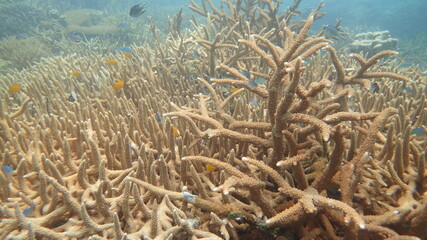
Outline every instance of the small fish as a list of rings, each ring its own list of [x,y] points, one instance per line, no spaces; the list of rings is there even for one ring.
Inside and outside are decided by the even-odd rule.
[[[254,81],[249,81],[248,80],[247,85],[249,89],[254,89],[258,87],[258,84]]]
[[[338,40],[340,36],[344,35],[348,35],[349,34],[344,32],[336,26],[324,25],[321,31],[323,36],[327,39],[333,39]]]
[[[124,87],[124,82],[123,80],[119,80],[113,85],[113,89],[117,91],[118,91]]]
[[[131,53],[134,51],[129,47],[124,46],[114,49],[114,55],[116,55],[120,52],[127,53]]]
[[[412,129],[410,132],[410,133],[415,135],[418,136],[427,136],[427,134],[424,128],[414,128],[416,129]]]
[[[123,53],[123,55],[127,58],[133,58],[133,54],[131,53]]]
[[[27,38],[27,34],[23,32],[21,33],[20,33],[15,36],[17,40],[22,40]]]
[[[113,65],[118,64],[118,61],[114,59],[108,59],[110,60],[106,60],[105,63],[109,65]]]
[[[77,101],[77,96],[75,92],[73,91],[71,91],[69,97],[66,99],[70,102],[74,102]]]
[[[250,78],[250,74],[247,70],[243,70],[239,72],[246,77],[248,80]]]
[[[34,210],[35,204],[33,203],[31,203],[30,207],[27,208],[23,210],[23,214],[27,217],[29,217],[32,213],[33,208]]]
[[[241,89],[242,88],[231,88],[230,91],[230,93],[233,93]],[[237,96],[239,96],[243,95],[243,90],[241,93],[237,94]]]
[[[251,105],[254,107],[258,107],[259,105],[258,101],[253,97],[251,100]]]
[[[163,123],[163,118],[162,114],[158,111],[156,114],[156,121],[159,123]]]
[[[371,83],[371,91],[374,93],[378,93],[379,91],[379,85],[378,84],[374,82],[375,83]]]
[[[210,172],[214,172],[217,168],[216,166],[210,164],[206,164],[205,167],[206,171]]]
[[[2,170],[3,170],[6,176],[11,176],[13,172],[13,168],[12,167],[8,165],[4,165],[3,167],[2,165]]]
[[[406,62],[402,62],[399,66],[401,68],[405,68],[410,67],[415,65],[417,65],[409,61],[404,61]]]
[[[129,15],[132,17],[136,17],[134,18],[141,16],[144,12],[145,14],[146,8],[146,4],[141,4],[143,3],[135,5],[130,9]]]
[[[14,93],[16,93],[21,90],[22,86],[21,84],[14,84],[9,87],[9,92],[13,94]]]
[[[173,127],[173,132],[175,137],[181,136],[180,135],[179,130],[175,127]]]
[[[201,55],[197,50],[193,50],[192,53],[193,57],[196,58],[200,58],[201,56]]]
[[[404,87],[406,88],[402,88],[402,91],[407,92],[409,94],[413,94],[414,92],[414,90],[410,88]]]
[[[68,38],[69,40],[77,43],[82,41],[82,39],[80,35],[74,32],[72,32],[68,34]]]
[[[131,155],[133,150],[133,149],[137,150],[137,148],[136,144],[132,143],[130,143],[129,146],[129,151]]]
[[[128,25],[130,24],[125,23],[121,23],[117,26],[119,27],[117,28],[124,29],[130,26]]]
[[[425,71],[420,74],[424,77],[426,77],[427,75],[427,71]]]
[[[258,78],[254,81],[258,84],[263,84],[267,83],[267,80],[264,78],[260,77]]]
[[[197,196],[192,194],[188,192],[183,192],[182,195],[183,193],[183,198],[184,202],[186,202],[194,204],[196,201]]]
[[[72,71],[69,73],[71,76],[78,77],[82,74],[80,72],[76,71]]]

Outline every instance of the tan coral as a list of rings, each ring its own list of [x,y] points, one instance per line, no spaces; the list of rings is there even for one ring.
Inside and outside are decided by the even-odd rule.
[[[192,7],[214,25],[197,28],[194,33],[179,32],[153,50],[149,46],[135,47],[133,59],[117,56],[118,66],[106,65],[102,56],[84,57],[71,56],[46,59],[26,70],[5,76],[1,88],[6,92],[8,83],[20,78],[26,85],[26,89],[6,98],[1,109],[2,136],[0,140],[1,163],[10,167],[0,173],[0,238],[26,239],[39,238],[142,239],[192,238],[199,239],[244,238],[247,231],[267,239],[289,235],[295,238],[347,239],[422,236],[421,226],[425,223],[425,139],[409,135],[412,128],[426,125],[425,85],[409,82],[405,85],[414,89],[414,94],[396,97],[404,84],[388,77],[406,80],[391,68],[374,64],[381,57],[392,53],[383,53],[367,61],[355,56],[361,65],[357,65],[346,57],[334,59],[334,50],[325,55],[319,50],[329,44],[325,39],[308,37],[308,30],[316,15],[307,20],[299,32],[283,27],[273,31],[263,30],[261,23],[284,24],[277,19],[292,19],[293,13],[275,18],[275,1],[271,1],[269,9],[256,16],[238,6],[232,5],[230,15],[217,9]],[[362,78],[370,77],[368,70],[382,78],[381,96],[358,87]],[[267,83],[253,90],[245,87],[254,76],[265,77]],[[238,21],[236,12],[247,14],[248,19],[260,18],[254,28],[247,21]],[[196,64],[190,53],[194,49],[210,52],[208,56],[203,53]],[[228,94],[230,84],[246,88],[238,93]],[[120,78],[126,85],[117,92],[112,86]],[[78,99],[74,103],[67,100],[70,91],[75,91]],[[68,74],[71,69],[81,71],[80,78],[74,78]],[[242,68],[250,72],[249,78],[241,73]],[[394,226],[407,224],[408,229],[398,229]],[[343,67],[348,65],[355,70],[347,72]],[[258,107],[250,101],[255,97],[259,102]],[[277,163],[285,164],[285,169],[277,167]],[[205,6],[213,6],[210,1],[204,1]],[[218,45],[212,47],[216,35]],[[28,105],[22,99],[32,99]]]

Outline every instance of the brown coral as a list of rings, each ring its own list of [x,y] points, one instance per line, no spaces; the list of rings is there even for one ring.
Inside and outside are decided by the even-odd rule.
[[[14,172],[0,172],[0,230],[0,238],[33,239],[87,238],[94,239],[186,239],[239,239],[251,234],[260,238],[329,239],[398,238],[422,237],[425,220],[425,140],[410,135],[411,128],[426,125],[425,86],[408,81],[407,86],[414,88],[414,94],[395,97],[402,87],[403,76],[376,64],[386,52],[367,60],[354,55],[360,66],[333,51],[325,39],[308,37],[308,30],[315,17],[310,17],[296,33],[277,20],[275,4],[271,2],[268,9],[257,15],[238,4],[229,4],[230,15],[215,8],[209,14],[210,1],[204,1],[204,8],[191,7],[215,23],[192,32],[177,32],[161,47],[151,49],[146,46],[135,49],[133,59],[117,56],[117,66],[104,65],[102,57],[79,58],[75,56],[50,58],[28,70],[5,77],[3,89],[18,78],[26,83],[25,91],[7,97],[1,117],[3,133],[0,140],[2,166],[10,166]],[[359,86],[363,79],[370,78],[374,73],[383,83],[379,94],[371,93]],[[255,76],[264,77],[268,82],[255,88],[246,85]],[[276,24],[281,29],[271,32],[262,29],[260,23]],[[32,99],[28,106],[22,105],[16,117],[11,117],[25,96]],[[119,79],[126,83],[123,89],[116,91],[111,86]],[[67,102],[68,91],[74,91],[78,96],[77,102]],[[78,79],[68,75],[69,69],[80,69],[81,75]],[[254,28],[245,23],[256,16],[261,19]],[[196,49],[202,52],[201,59],[195,61],[190,53]],[[245,89],[228,94],[231,85]],[[348,64],[356,70],[348,73],[343,66]],[[289,12],[278,19],[290,19],[293,14]],[[249,78],[241,72],[242,68],[250,72]],[[251,98],[256,98],[260,105],[251,104]],[[319,52],[326,47],[327,54]]]

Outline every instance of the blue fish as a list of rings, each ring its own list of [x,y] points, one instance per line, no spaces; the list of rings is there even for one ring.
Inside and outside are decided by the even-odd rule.
[[[163,124],[163,118],[161,113],[159,112],[157,112],[156,115],[156,121],[161,124],[162,122]]]
[[[118,28],[123,29],[130,27],[129,26],[129,24],[125,23],[120,23],[118,26]]]
[[[194,204],[196,201],[197,196],[192,194],[188,192],[182,192],[183,196],[184,203],[185,202],[186,202]]]
[[[8,165],[4,165],[2,168],[3,170],[6,175],[7,176],[11,176],[13,172],[13,168]]]
[[[399,65],[399,67],[404,68],[405,68],[415,65],[415,64],[409,61],[407,61],[403,62],[403,63]]]
[[[425,130],[423,129],[425,128],[414,128],[416,129],[412,129],[410,132],[410,133],[415,135],[418,136],[427,136],[427,134]]]
[[[75,32],[72,32],[68,34],[68,39],[74,42],[78,42],[77,43],[82,41],[82,39],[80,35]]]
[[[130,144],[129,145],[129,151],[131,155],[133,150],[133,149],[137,147],[134,145],[136,144],[132,143]]]
[[[267,82],[268,81],[264,78],[260,77],[258,78],[254,81],[258,84],[263,84]]]
[[[16,38],[18,40],[22,40],[27,38],[27,34],[23,32],[18,34],[17,33]]]
[[[409,88],[406,87],[402,89],[402,91],[407,92],[409,94],[413,94],[414,92],[414,90],[410,88]]]
[[[128,53],[132,53],[134,51],[129,47],[124,46],[114,49],[114,55],[116,55],[120,52]]]
[[[259,105],[258,101],[253,97],[251,100],[251,103],[253,107],[258,107]]]
[[[33,208],[34,210],[35,204],[33,203],[30,205],[31,206],[23,210],[23,214],[27,217],[31,215]]]
[[[248,80],[250,78],[250,74],[247,70],[243,70],[239,72],[246,77]]]
[[[196,58],[200,58],[201,56],[201,55],[197,50],[193,50],[192,53],[193,57]]]
[[[130,10],[129,15],[132,17],[136,17],[134,18],[141,16],[144,12],[145,14],[146,10],[147,4],[136,4],[138,5],[134,5]]]
[[[371,83],[371,91],[374,93],[378,93],[379,91],[379,85],[378,84],[374,82],[375,83]]]
[[[254,89],[258,87],[258,84],[254,81],[249,81],[248,80],[247,85],[249,89]]]

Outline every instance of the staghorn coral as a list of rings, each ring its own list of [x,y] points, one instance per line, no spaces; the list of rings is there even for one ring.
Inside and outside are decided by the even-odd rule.
[[[19,70],[32,64],[36,61],[38,61],[43,57],[50,57],[53,53],[46,43],[35,37],[25,38],[27,39],[18,40],[14,38],[6,38],[0,41],[0,55],[3,60],[7,63],[4,69],[7,70],[6,67],[9,66],[19,69]]]
[[[342,56],[331,48],[328,40],[307,35],[314,18],[310,16],[297,33],[283,26],[276,33],[236,21],[240,14],[259,16],[267,29],[275,13],[259,14],[239,8],[238,1],[229,3],[230,17],[224,11],[209,13],[206,7],[198,12],[223,22],[215,27],[211,25],[171,34],[165,43],[155,48],[144,46],[135,49],[133,59],[116,54],[117,65],[106,65],[100,56],[82,57],[70,56],[45,59],[31,68],[5,76],[1,84],[3,91],[18,78],[25,83],[24,90],[11,96],[5,93],[1,116],[2,132],[0,140],[2,166],[10,166],[14,172],[0,172],[0,238],[29,239],[262,239],[293,239],[416,239],[424,236],[426,195],[425,178],[426,138],[411,136],[410,129],[426,125],[426,86],[415,76],[413,81],[385,64],[376,64],[383,57],[394,53],[386,51],[365,60],[360,55]],[[382,83],[379,94],[365,89],[368,78]],[[268,83],[250,89],[246,83],[254,78],[263,77]],[[112,86],[119,79],[126,83],[122,90],[114,91]],[[66,101],[69,91],[74,91],[78,96],[75,102]],[[224,94],[232,86],[244,88],[231,94]],[[200,60],[190,55],[193,50],[201,51]],[[78,69],[82,74],[75,78],[67,73]],[[412,87],[413,93],[402,92],[403,87]],[[211,49],[215,42],[223,44],[220,48]],[[249,78],[241,73],[242,68],[250,72]],[[258,99],[259,106],[250,103],[252,98]]]

